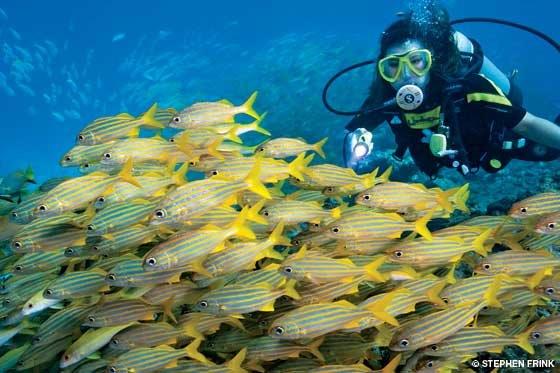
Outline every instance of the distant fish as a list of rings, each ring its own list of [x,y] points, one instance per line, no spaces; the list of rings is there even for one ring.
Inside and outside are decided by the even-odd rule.
[[[65,118],[64,117],[61,113],[57,112],[53,112],[51,113],[54,118],[58,121],[60,122],[64,122]]]
[[[21,40],[21,36],[17,31],[12,28],[9,28],[9,31],[14,38],[15,39],[19,41]]]
[[[160,30],[158,33],[159,38],[162,39],[167,39],[172,33],[171,31],[165,30]]]
[[[8,21],[8,17],[5,11],[1,8],[0,9],[0,19],[2,19],[6,21],[7,19]]]
[[[112,39],[113,44],[115,42],[117,42],[123,40],[126,36],[126,34],[124,33],[119,33],[115,35],[114,35]]]

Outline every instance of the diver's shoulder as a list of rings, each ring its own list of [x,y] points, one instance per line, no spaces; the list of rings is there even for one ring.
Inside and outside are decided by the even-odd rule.
[[[463,78],[463,84],[467,92],[491,92],[493,93],[497,91],[497,85],[489,78],[479,73],[471,73]]]

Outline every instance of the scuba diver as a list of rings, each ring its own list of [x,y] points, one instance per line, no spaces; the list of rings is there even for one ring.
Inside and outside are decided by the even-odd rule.
[[[418,21],[413,13],[400,14],[401,18],[389,26],[381,35],[379,56],[376,60],[353,65],[334,76],[327,84],[323,93],[323,100],[328,109],[338,114],[355,116],[346,126],[347,131],[344,143],[344,162],[358,173],[370,172],[376,165],[371,132],[386,121],[394,134],[397,147],[392,157],[400,162],[408,150],[417,167],[433,179],[442,167],[454,168],[464,175],[476,173],[481,168],[490,173],[500,171],[513,159],[532,161],[551,161],[560,157],[560,126],[530,113],[522,105],[522,94],[511,78],[499,70],[483,53],[480,44],[453,29],[446,9],[438,8],[431,11],[432,20],[426,24],[425,16]],[[367,97],[360,110],[355,112],[342,112],[331,107],[326,100],[326,93],[331,83],[342,74],[352,69],[374,63],[376,67],[374,79]],[[494,23],[509,23],[494,19]],[[515,24],[519,28],[529,28]]]

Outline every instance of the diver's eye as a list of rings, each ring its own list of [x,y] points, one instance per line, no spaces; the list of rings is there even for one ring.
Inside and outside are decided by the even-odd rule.
[[[555,227],[555,223],[550,223],[547,225],[548,229],[554,229]]]
[[[526,214],[528,210],[526,207],[522,207],[519,209],[520,213],[525,214]]]
[[[107,278],[107,280],[111,281],[115,281],[116,279],[116,275],[111,273],[109,274],[108,274],[106,278]]]
[[[551,287],[549,287],[545,289],[545,293],[551,295],[555,293],[555,289]]]
[[[267,210],[264,210],[263,213],[263,215],[268,217],[270,214]]]
[[[88,225],[86,229],[89,231],[93,231],[95,230],[95,226],[90,224],[91,225]]]
[[[85,136],[81,134],[80,133],[77,137],[77,138],[79,141],[83,141],[85,140]]]
[[[335,233],[339,233],[340,232],[340,228],[337,226],[331,228],[331,232]]]
[[[542,335],[541,334],[540,332],[535,332],[531,333],[531,338],[534,339],[540,339]]]
[[[163,209],[159,209],[154,212],[154,216],[159,219],[162,219],[166,217],[166,211]]]
[[[176,116],[175,118],[174,116],[172,120],[176,123],[179,123],[180,121],[180,117]]]
[[[293,268],[289,266],[286,267],[284,267],[283,270],[285,273],[291,273],[293,272]]]
[[[94,323],[96,320],[97,319],[93,316],[88,316],[87,320],[91,323]]]
[[[15,271],[17,272],[21,272],[23,270],[23,266],[21,265],[16,265],[14,268]]]
[[[399,250],[397,251],[395,251],[394,254],[395,257],[401,257],[403,256],[403,252]]]
[[[433,345],[430,347],[432,351],[437,351],[438,349],[437,345]]]
[[[198,305],[202,308],[207,308],[208,306],[208,302],[203,300],[199,302]]]
[[[156,258],[151,257],[146,260],[146,264],[150,266],[154,266],[158,263],[157,262]]]
[[[71,161],[71,157],[70,156],[66,156],[65,155],[64,160],[68,162]]]
[[[277,335],[281,335],[285,332],[284,328],[283,328],[279,326],[275,328],[274,329],[274,333]]]
[[[46,289],[45,292],[46,295],[51,295],[53,294],[53,290],[51,289]]]
[[[17,250],[17,249],[21,249],[23,246],[22,242],[18,241],[14,241],[12,244],[12,247]]]
[[[111,339],[111,344],[114,345],[118,345],[119,343],[118,339],[113,339],[112,341]]]
[[[409,345],[409,341],[407,339],[403,339],[399,342],[399,346],[403,347],[407,347]]]
[[[47,210],[47,206],[45,205],[40,205],[38,208],[39,211],[43,212]]]
[[[370,200],[371,199],[371,195],[367,194],[363,196],[363,199],[366,200]]]
[[[111,157],[111,153],[106,153],[103,155],[104,159],[110,159]]]
[[[483,267],[485,270],[489,270],[491,269],[491,265],[487,263],[483,265]]]

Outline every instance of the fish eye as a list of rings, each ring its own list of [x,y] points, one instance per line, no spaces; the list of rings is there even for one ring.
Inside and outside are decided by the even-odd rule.
[[[23,270],[23,266],[21,265],[16,265],[14,268],[15,271],[17,272],[21,272]]]
[[[34,307],[32,303],[28,303],[27,307],[30,309]]]
[[[207,308],[208,306],[208,302],[204,300],[203,300],[199,302],[198,305],[203,308]]]
[[[116,275],[112,273],[109,273],[106,278],[108,279],[106,280],[115,281],[116,279]]]
[[[102,203],[106,202],[105,201],[105,198],[102,196],[101,196],[97,198],[97,202]]]
[[[117,339],[113,339],[112,341],[111,339],[111,344],[116,345],[120,344],[119,343],[119,340]]]
[[[70,156],[66,156],[65,155],[64,160],[69,162],[70,160],[71,162],[71,157]]]
[[[18,217],[18,213],[14,211],[11,213],[11,215],[13,218],[17,218]]]
[[[40,205],[38,208],[38,210],[43,212],[47,210],[47,206],[45,205]]]
[[[90,164],[89,163],[85,163],[85,165],[84,163],[82,167],[85,168],[89,168],[90,166]]]
[[[525,214],[526,214],[528,210],[527,207],[522,207],[519,209],[520,213]]]
[[[102,156],[106,159],[110,159],[111,157],[111,153],[106,153]]]
[[[487,306],[483,306],[482,309],[483,310],[485,311],[488,310],[489,307]]]
[[[15,241],[12,243],[12,247],[17,250],[17,249],[21,249],[23,246],[22,242],[20,241]]]
[[[555,289],[552,287],[548,287],[545,289],[545,293],[550,295],[555,293]]]
[[[154,212],[154,216],[159,219],[162,219],[166,217],[166,211],[163,209],[159,209]]]
[[[333,193],[334,192],[334,188],[332,187],[327,187],[326,186],[325,191],[329,193]]]
[[[284,267],[283,270],[286,273],[291,273],[293,272],[293,268],[290,266],[286,266],[288,267]]]
[[[437,351],[438,349],[437,345],[433,345],[430,347],[432,351]]]
[[[268,322],[264,320],[263,320],[259,322],[259,326],[263,327],[267,327],[268,326]]]
[[[534,339],[538,339],[542,337],[540,336],[542,336],[540,332],[534,332],[532,333],[531,334],[531,338]]]
[[[395,251],[394,254],[395,257],[401,257],[403,256],[403,252],[399,250],[397,251]]]
[[[274,328],[274,333],[277,335],[282,335],[285,331],[283,327],[282,327],[279,326]]]
[[[487,263],[483,265],[483,267],[485,270],[489,270],[491,269],[491,265]]]
[[[40,336],[36,336],[34,337],[33,338],[33,343],[35,343],[35,344],[40,342],[41,341],[41,337]]]
[[[295,246],[298,246],[302,244],[302,241],[298,239],[295,239],[292,241]]]
[[[555,227],[555,223],[552,222],[547,225],[548,229],[554,229]]]
[[[70,359],[70,356],[66,354],[63,356],[63,358],[66,362],[67,361]]]
[[[426,365],[428,368],[434,367],[432,366],[434,365],[433,361],[428,361]]]
[[[211,174],[214,176],[217,176],[219,172],[217,170],[213,170],[212,172],[211,170]]]
[[[409,341],[406,339],[402,339],[401,341],[400,339],[399,345],[402,347],[407,347],[409,345]]]
[[[260,147],[259,149],[258,147],[258,152],[264,152],[265,150],[265,148],[264,147]]]
[[[11,300],[9,299],[4,299],[3,304],[3,305],[7,306],[7,305],[11,304]]]
[[[196,165],[196,162],[194,161],[189,161],[189,165],[192,166]]]
[[[209,348],[215,348],[216,346],[214,342],[209,342],[208,345]]]
[[[371,199],[371,195],[369,194],[365,194],[367,195],[363,195],[363,199],[365,200],[369,200]]]
[[[318,223],[313,223],[313,225],[312,223],[313,227],[318,228],[320,227],[320,224]]]
[[[53,290],[51,289],[46,289],[45,292],[46,295],[51,295],[53,294]]]
[[[100,251],[99,247],[98,246],[94,246],[93,245],[92,250],[96,251]]]
[[[74,249],[72,248],[67,248],[64,253],[65,256],[72,256],[74,253]]]
[[[173,137],[169,138],[169,142],[172,143],[176,142],[175,141],[175,139],[176,138]]]
[[[90,323],[94,323],[96,320],[97,319],[93,316],[88,316],[88,318],[87,318]]]
[[[158,263],[157,262],[156,258],[151,257],[146,260],[146,264],[150,266],[154,266]]]
[[[447,304],[449,303],[449,299],[447,298],[442,298],[442,301]]]
[[[89,225],[88,225],[86,229],[89,231],[91,231],[95,230],[95,226],[91,224]]]
[[[263,213],[263,215],[268,217],[270,214],[268,210],[264,210]]]
[[[178,116],[173,117],[172,119],[175,123],[179,123],[180,121],[180,117]]]
[[[110,366],[112,367],[109,367],[109,372],[112,373],[117,373],[117,368],[114,367],[114,366]]]
[[[83,134],[79,134],[77,137],[77,138],[79,141],[83,141],[85,140],[85,136]]]
[[[340,228],[339,226],[335,226],[331,228],[331,232],[335,233],[339,233],[340,232]]]

